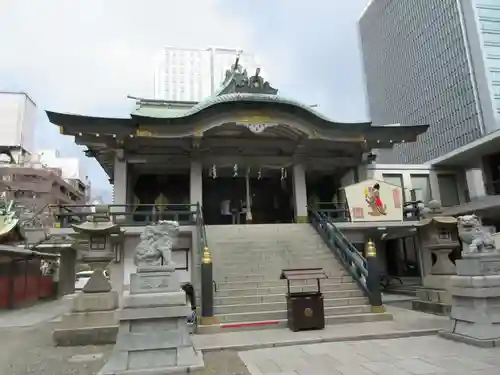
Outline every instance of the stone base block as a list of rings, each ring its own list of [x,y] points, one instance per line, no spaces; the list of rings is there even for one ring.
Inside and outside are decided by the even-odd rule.
[[[87,327],[83,328],[75,328],[55,329],[53,333],[53,340],[56,346],[75,346],[98,345],[114,344],[116,341],[118,330],[119,328],[117,324],[113,326]]]
[[[126,291],[123,294],[123,309],[131,308],[158,307],[166,306],[185,305],[187,301],[186,300],[186,295],[184,291],[180,291],[167,293],[134,294],[130,294],[130,292]]]
[[[99,371],[97,375],[156,375],[179,374],[184,374],[191,373],[204,368],[204,363],[202,351],[194,351],[195,354],[194,359],[191,364],[173,366],[168,364],[168,360],[161,360],[162,357],[168,358],[168,353],[163,353],[159,352],[156,354],[159,358],[154,358],[148,355],[141,357],[136,357],[132,359],[132,366],[143,362],[150,363],[146,369],[145,367],[136,369],[130,368],[125,370],[113,369],[110,361]],[[153,366],[164,363],[166,365],[155,367]],[[161,359],[159,361],[155,361],[155,359]]]
[[[451,297],[450,293],[446,290],[442,289],[428,288],[418,288],[416,291],[416,296],[419,300],[438,303],[445,304],[451,304]]]
[[[155,307],[143,308],[123,309],[118,312],[119,321],[128,320],[153,319],[167,318],[182,317],[185,319],[191,311],[191,307],[186,303],[184,305],[178,306],[167,306]]]
[[[437,334],[443,338],[471,345],[478,347],[484,348],[499,347],[500,345],[500,339],[479,339],[454,333],[447,331],[441,331]]]
[[[470,254],[465,257],[461,259],[456,261],[457,274],[461,276],[499,276],[500,272],[500,257],[499,253],[477,253],[475,254]]]
[[[162,269],[150,269],[146,272],[141,268],[137,274],[131,275],[131,282],[130,293],[126,293],[123,300],[125,306],[118,314],[120,326],[116,344],[110,358],[104,367],[100,370],[99,375],[158,375],[193,372],[204,367],[203,355],[195,350],[189,333],[186,318],[191,310],[177,280],[173,276],[173,270],[166,272]]]
[[[183,373],[203,368],[204,363],[202,354],[194,349],[185,321],[185,317],[177,318],[155,319],[146,319],[121,322],[116,344],[108,362],[98,374],[102,375],[158,374]]]
[[[161,272],[145,271],[141,269],[142,272],[136,273],[130,275],[130,293],[133,294],[165,293],[172,292],[177,292],[181,290],[177,274],[168,267],[164,267],[168,269]],[[162,267],[157,267],[161,269]]]
[[[449,316],[451,311],[451,306],[442,303],[429,301],[414,300],[412,303],[412,309],[414,310],[423,312]]]
[[[96,293],[79,293],[74,300],[74,302],[72,311],[77,312],[107,311],[114,310],[118,308],[119,304],[119,297],[117,291],[110,291],[112,292]]]
[[[111,326],[118,326],[118,320],[115,311],[103,311],[99,312],[70,313],[63,315],[61,323],[59,324],[59,328],[65,329],[74,328],[86,328],[90,327]]]
[[[423,288],[417,289],[417,297],[424,301],[429,301],[451,305],[451,294],[450,292],[454,275],[427,275],[423,280]],[[427,296],[422,296],[427,292]],[[419,292],[423,294],[419,296]]]

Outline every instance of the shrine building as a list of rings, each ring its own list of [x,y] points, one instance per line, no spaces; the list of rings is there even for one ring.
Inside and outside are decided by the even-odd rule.
[[[197,208],[202,209],[204,225],[240,224],[307,223],[310,209],[323,210],[356,247],[362,250],[369,236],[380,241],[397,239],[395,246],[410,254],[407,263],[418,263],[418,241],[414,241],[416,234],[417,217],[406,212],[412,197],[407,191],[377,178],[374,149],[392,148],[395,144],[414,141],[427,130],[428,125],[374,125],[369,122],[336,122],[308,105],[283,97],[256,71],[250,75],[235,61],[218,91],[202,102],[180,102],[134,98],[136,106],[128,118],[106,118],[46,111],[50,122],[58,126],[62,134],[74,136],[76,144],[86,146],[86,156],[95,158],[105,171],[114,187],[114,203],[110,208],[125,226],[137,227],[126,231],[127,236],[140,233],[140,227],[158,219],[175,220],[192,227]],[[112,282],[117,291],[128,287],[130,273],[134,272],[133,253],[137,241],[125,246],[124,255],[117,258]],[[367,189],[380,184],[380,194],[389,209],[377,216],[367,201]],[[406,263],[401,265],[399,250],[386,257],[382,242],[378,251],[385,264],[397,263],[399,268],[406,269]],[[192,280],[193,274],[188,269],[194,252],[185,261],[183,281]],[[405,250],[403,238],[412,238],[411,250]],[[65,207],[72,216],[79,207]],[[416,268],[410,275],[424,274]],[[193,243],[189,233],[185,242]]]
[[[49,120],[60,128],[62,134],[74,136],[76,143],[87,147],[86,155],[95,158],[106,172],[114,186],[114,204],[127,205],[127,209],[139,212],[142,208],[136,204],[175,204],[184,205],[200,203],[203,208],[205,224],[268,223],[307,222],[307,206],[319,202],[326,202],[341,215],[345,207],[335,203],[345,200],[342,190],[349,175],[349,184],[369,179],[367,166],[374,160],[372,149],[392,148],[396,143],[411,142],[428,129],[428,125],[374,125],[369,122],[336,122],[308,105],[282,97],[257,71],[250,77],[237,61],[228,72],[218,92],[201,102],[177,102],[136,98],[136,108],[128,118],[108,118],[59,113],[47,111]],[[145,215],[136,215],[135,220],[140,221]],[[237,207],[237,215],[229,214]]]

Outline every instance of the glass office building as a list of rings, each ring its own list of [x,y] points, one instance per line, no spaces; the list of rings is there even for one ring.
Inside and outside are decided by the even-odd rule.
[[[430,128],[416,143],[397,145],[394,150],[379,153],[377,161],[383,163],[423,163],[440,157],[498,129],[498,118],[500,114],[500,0],[372,0],[367,6],[359,21],[360,46],[362,50],[369,115],[375,124],[394,123],[407,123],[430,124]]]

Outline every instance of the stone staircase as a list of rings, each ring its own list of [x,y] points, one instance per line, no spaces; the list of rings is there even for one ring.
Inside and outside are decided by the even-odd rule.
[[[207,333],[234,330],[273,328],[286,325],[286,282],[279,279],[282,268],[303,268],[322,267],[328,275],[328,279],[322,280],[321,285],[324,296],[326,323],[332,324],[387,320],[391,320],[393,315],[386,313],[372,313],[367,298],[324,243],[313,227],[307,224],[280,224],[258,225],[246,225],[207,226],[207,236],[213,260],[216,285],[214,312],[220,324],[199,326],[199,333]],[[297,291],[317,290],[316,281],[293,282],[292,290]],[[200,292],[198,287],[198,306]]]

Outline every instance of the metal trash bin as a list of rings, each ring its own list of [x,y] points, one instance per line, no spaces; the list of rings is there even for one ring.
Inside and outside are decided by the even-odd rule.
[[[320,280],[328,278],[322,268],[308,268],[306,269],[283,269],[280,278],[287,280],[287,311],[288,327],[295,332],[303,330],[314,330],[324,329],[325,325],[324,306],[323,295],[320,286]],[[308,291],[292,292],[290,288],[294,281],[303,281],[306,280],[317,280],[317,291]]]

